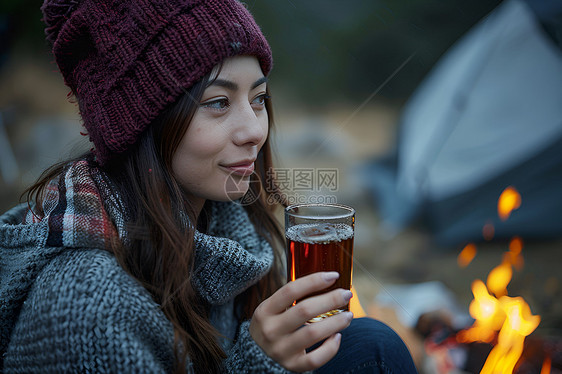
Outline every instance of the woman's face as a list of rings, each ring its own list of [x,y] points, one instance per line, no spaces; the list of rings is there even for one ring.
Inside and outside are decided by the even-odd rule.
[[[241,198],[249,188],[250,176],[253,172],[256,158],[268,135],[268,114],[265,107],[266,93],[266,81],[257,59],[250,56],[236,56],[225,60],[217,78],[204,90],[200,105],[186,131],[172,160],[172,170],[193,205],[201,208],[206,199],[224,201]]]

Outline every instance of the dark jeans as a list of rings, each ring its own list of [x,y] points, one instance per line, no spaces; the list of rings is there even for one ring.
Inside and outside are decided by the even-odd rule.
[[[399,336],[390,328],[381,322],[370,318],[359,318],[353,320],[350,326],[341,332],[342,336],[341,344],[338,352],[334,358],[314,373],[324,374],[368,374],[402,374],[417,373],[414,363],[406,346]]]

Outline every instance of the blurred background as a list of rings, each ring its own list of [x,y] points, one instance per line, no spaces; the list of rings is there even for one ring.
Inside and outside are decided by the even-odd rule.
[[[290,200],[315,199],[327,196],[357,209],[353,281],[364,313],[389,323],[405,340],[421,373],[479,373],[491,351],[499,346],[497,329],[486,339],[460,338],[475,320],[468,312],[475,295],[471,287],[478,278],[484,282],[495,304],[520,297],[526,305],[518,321],[540,321],[530,333],[516,332],[524,349],[514,371],[520,373],[562,372],[562,314],[560,265],[562,261],[562,99],[561,2],[548,0],[511,1],[353,0],[345,1],[295,0],[265,1],[247,0],[247,4],[272,46],[275,66],[270,79],[276,126],[274,141],[278,171]],[[67,90],[44,40],[39,0],[3,0],[0,8],[0,210],[4,212],[19,201],[21,192],[49,165],[89,147],[81,132],[76,104],[67,100]],[[508,321],[505,311],[495,314],[502,321]],[[506,275],[494,284],[498,273]]]

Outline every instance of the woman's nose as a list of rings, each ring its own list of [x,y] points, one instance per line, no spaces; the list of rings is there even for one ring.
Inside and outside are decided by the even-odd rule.
[[[233,140],[235,144],[240,146],[249,144],[250,145],[258,145],[263,144],[267,136],[268,130],[268,117],[267,110],[264,108],[256,111],[249,103],[239,110],[235,119],[236,123],[233,135]]]

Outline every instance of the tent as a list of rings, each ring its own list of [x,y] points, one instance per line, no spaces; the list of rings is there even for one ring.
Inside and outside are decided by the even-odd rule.
[[[458,41],[438,62],[406,104],[401,116],[396,150],[389,157],[371,162],[362,170],[366,186],[373,195],[386,232],[397,232],[416,221],[424,223],[440,243],[449,244],[483,240],[483,226],[492,227],[495,239],[508,239],[514,236],[536,239],[562,237],[562,51],[559,44],[562,2],[544,1],[530,4],[520,0],[510,0],[502,3]],[[521,205],[504,221],[497,215],[497,200],[507,186],[513,186],[521,196]]]

